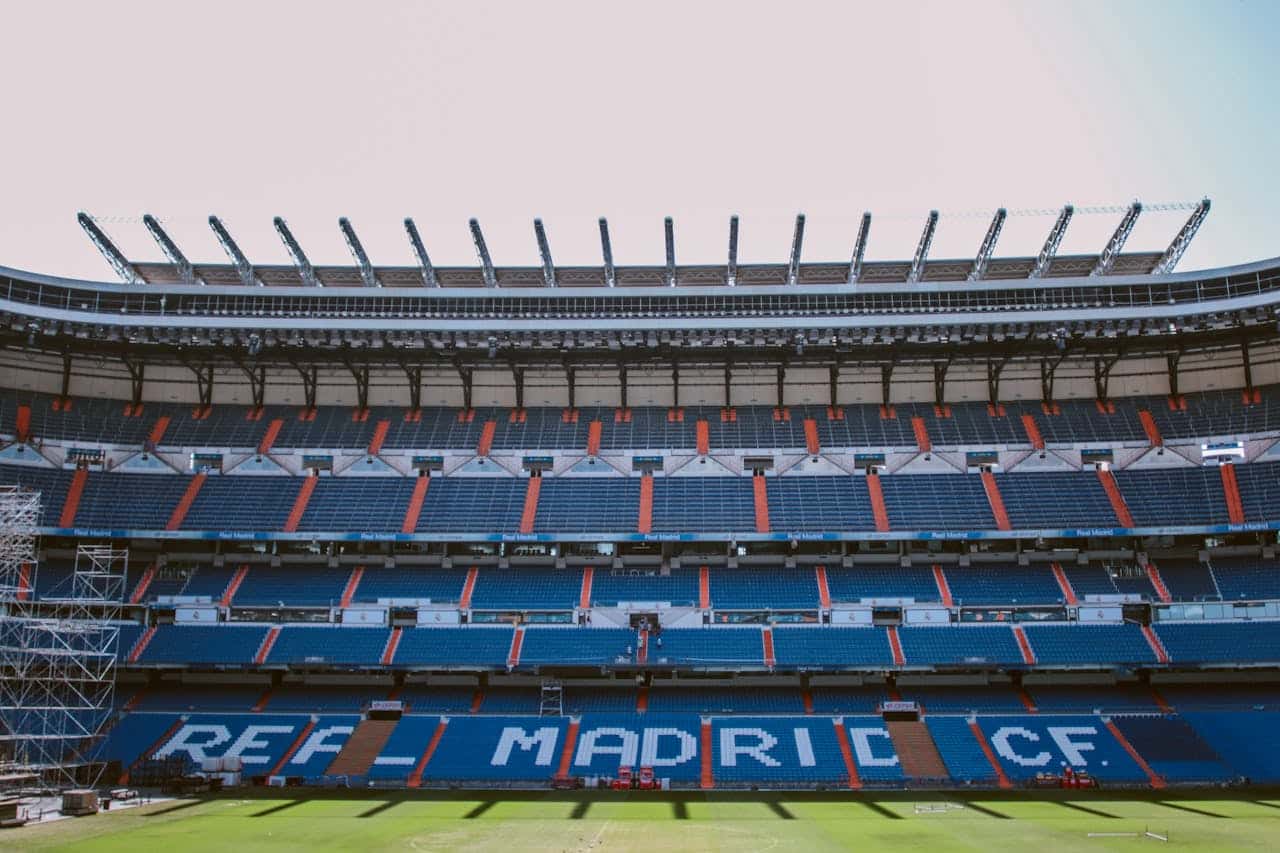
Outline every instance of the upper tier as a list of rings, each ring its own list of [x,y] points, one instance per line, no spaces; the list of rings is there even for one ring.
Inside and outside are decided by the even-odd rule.
[[[821,450],[919,448],[926,437],[930,446],[983,448],[1045,446],[1095,447],[1125,443],[1155,444],[1151,424],[1161,441],[1237,438],[1280,432],[1280,387],[1271,386],[1245,398],[1239,390],[1190,394],[1176,401],[1162,396],[1120,398],[1103,407],[1092,401],[1063,401],[1054,408],[1026,401],[1007,403],[997,409],[982,403],[957,403],[941,408],[926,404],[818,406],[740,406],[729,409],[711,406],[560,409],[541,407],[519,410],[484,406],[470,411],[428,406],[410,420],[403,408],[375,407],[357,421],[348,407],[322,406],[305,419],[297,407],[269,406],[260,411],[244,405],[216,405],[206,413],[187,405],[145,402],[140,409],[118,400],[75,398],[66,406],[55,396],[9,391],[0,396],[0,433],[51,442],[108,444],[127,447],[208,448],[259,448],[271,432],[270,447],[278,450],[369,449],[476,452],[489,424],[493,423],[489,451],[588,450],[594,422],[599,422],[598,452],[692,450],[699,448],[699,424],[705,421],[708,450],[813,449],[809,429]]]

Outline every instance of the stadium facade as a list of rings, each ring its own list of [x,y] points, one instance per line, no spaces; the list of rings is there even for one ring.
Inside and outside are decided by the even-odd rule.
[[[119,777],[147,778],[183,765],[241,766],[247,778],[396,785],[553,785],[647,769],[676,787],[1012,786],[1061,783],[1067,769],[1111,786],[1280,782],[1280,754],[1256,747],[1280,716],[1280,581],[1274,552],[1280,512],[1280,259],[1184,274],[1173,270],[1209,209],[1202,201],[1164,253],[1123,252],[1142,206],[1130,206],[1097,256],[1056,253],[1074,210],[1063,208],[1037,257],[996,257],[1005,211],[997,211],[974,258],[936,261],[928,254],[939,216],[930,213],[911,261],[865,261],[872,218],[864,217],[849,262],[806,263],[799,216],[788,263],[738,265],[736,217],[723,266],[679,266],[670,219],[662,266],[615,266],[604,219],[601,266],[557,267],[542,222],[534,223],[541,267],[496,267],[476,221],[477,268],[435,267],[412,220],[404,222],[417,266],[375,267],[348,220],[339,221],[355,264],[314,267],[283,219],[274,222],[294,264],[254,266],[218,219],[209,220],[231,264],[192,264],[153,217],[143,218],[168,261],[131,262],[90,216],[80,221],[123,282],[87,282],[0,268],[0,481],[41,491],[40,559],[18,572],[9,596],[26,614],[57,606],[82,546],[128,547],[123,606],[117,611],[119,688],[99,755]]]

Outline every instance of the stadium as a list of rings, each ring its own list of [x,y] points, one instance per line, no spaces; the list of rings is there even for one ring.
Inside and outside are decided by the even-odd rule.
[[[495,265],[478,221],[469,222],[479,265],[435,267],[412,219],[403,222],[416,267],[375,266],[348,219],[339,221],[353,264],[314,266],[283,218],[274,223],[293,265],[254,265],[217,217],[208,219],[230,262],[192,263],[154,216],[143,218],[167,262],[132,262],[89,214],[78,218],[121,282],[72,280],[1,268],[0,449],[4,539],[6,780],[11,788],[234,790],[264,815],[294,806],[351,809],[333,790],[372,792],[390,806],[428,803],[459,818],[501,804],[553,813],[615,807],[618,788],[673,808],[847,809],[857,801],[889,814],[990,813],[1055,803],[1049,791],[1096,788],[1129,804],[1078,806],[1104,830],[1111,810],[1162,802],[1161,821],[1227,815],[1184,803],[1212,788],[1264,804],[1253,788],[1280,783],[1280,581],[1275,552],[1280,509],[1280,259],[1181,273],[1174,269],[1210,208],[1196,203],[1164,252],[1123,251],[1143,205],[1122,209],[1112,237],[1094,256],[1057,253],[1075,210],[1063,207],[1035,258],[998,255],[1002,208],[972,258],[931,258],[938,213],[929,214],[911,260],[865,261],[873,217],[865,214],[848,261],[806,261],[800,215],[786,263],[738,264],[738,217],[730,219],[726,264],[680,266],[672,219],[665,220],[665,264],[614,265],[607,220],[600,219],[601,264],[558,267],[541,220],[534,224],[540,267]]]

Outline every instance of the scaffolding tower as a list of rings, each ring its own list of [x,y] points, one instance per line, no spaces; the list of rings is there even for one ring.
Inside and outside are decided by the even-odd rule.
[[[78,545],[72,574],[46,587],[36,601],[36,533],[40,510],[40,493],[13,487],[0,487],[0,788],[28,787],[65,788],[97,785],[105,766],[96,759],[112,711],[118,643],[128,551],[103,545]]]

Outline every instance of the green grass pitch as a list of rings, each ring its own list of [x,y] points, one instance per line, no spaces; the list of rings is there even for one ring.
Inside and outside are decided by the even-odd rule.
[[[1280,836],[1280,792],[1086,792],[934,794],[924,793],[789,793],[505,792],[322,792],[274,790],[161,803],[142,808],[0,832],[0,849],[31,851],[67,849],[95,851],[226,851],[346,849],[444,851],[467,850],[541,851],[643,850],[652,853],[715,850],[879,850],[978,851],[1001,850],[1272,850]],[[1147,830],[1170,837],[1168,843],[1144,837],[1089,837],[1089,833],[1140,833]],[[918,813],[918,806],[947,802],[961,807]]]

